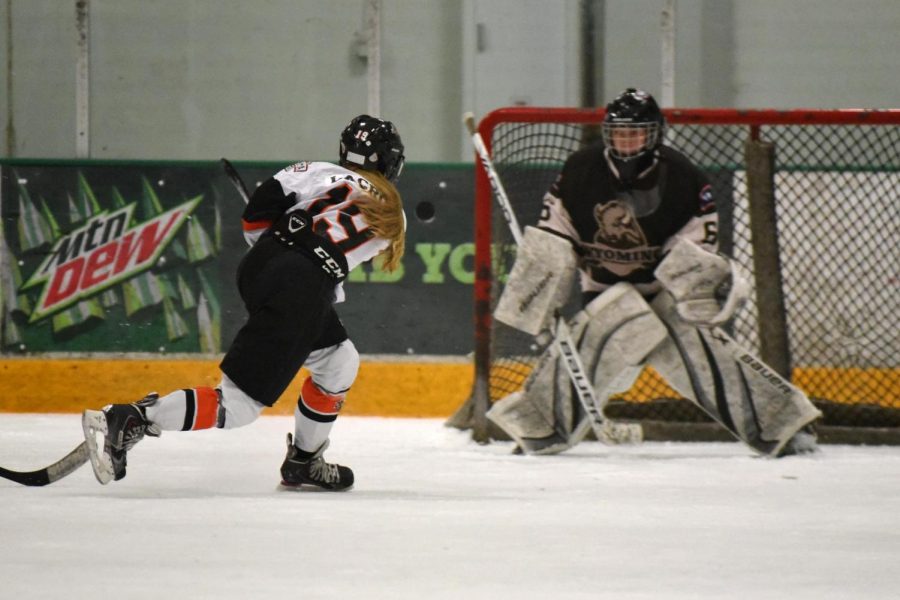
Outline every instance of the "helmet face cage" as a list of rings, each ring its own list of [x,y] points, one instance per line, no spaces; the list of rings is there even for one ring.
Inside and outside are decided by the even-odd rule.
[[[620,160],[628,160],[640,157],[656,149],[660,141],[660,127],[658,123],[611,123],[603,122],[601,132],[604,145],[608,148],[612,156]]]
[[[405,160],[403,153],[404,147],[396,128],[391,122],[367,115],[360,115],[352,120],[342,133],[340,143],[340,161],[342,165],[351,164],[365,169],[379,172],[392,182],[396,181],[401,173]]]
[[[651,95],[635,88],[629,88],[608,105],[601,131],[603,141],[613,157],[622,160],[635,159],[654,151],[662,142],[665,122],[661,111]]]

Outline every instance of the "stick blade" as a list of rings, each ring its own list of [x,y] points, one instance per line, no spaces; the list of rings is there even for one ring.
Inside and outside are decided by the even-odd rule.
[[[0,477],[7,479],[25,486],[43,486],[50,483],[49,476],[46,468],[28,472],[20,472],[10,470],[0,467]]]
[[[75,471],[89,460],[87,444],[83,442],[63,458],[47,467],[33,471],[25,472],[14,471],[0,467],[0,476],[25,486],[44,486],[63,478]]]

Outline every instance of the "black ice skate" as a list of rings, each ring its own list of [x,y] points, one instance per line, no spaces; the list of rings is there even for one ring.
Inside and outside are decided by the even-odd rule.
[[[350,489],[354,482],[353,472],[350,468],[340,465],[327,463],[322,456],[329,443],[327,439],[318,450],[311,454],[300,450],[293,444],[292,434],[287,433],[287,455],[281,467],[282,485],[289,488],[300,488],[301,484],[307,484],[331,491],[344,491]]]
[[[118,481],[126,476],[126,453],[146,435],[157,437],[162,433],[158,426],[151,424],[146,418],[145,409],[157,401],[158,394],[152,393],[136,403],[107,405],[100,411],[87,410],[83,412],[82,423],[91,463],[96,477],[101,484],[106,484],[113,480]],[[102,433],[104,437],[102,449],[98,444],[96,433]]]

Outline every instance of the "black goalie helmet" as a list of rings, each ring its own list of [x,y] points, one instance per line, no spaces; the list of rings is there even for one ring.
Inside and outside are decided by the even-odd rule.
[[[339,157],[341,166],[353,165],[369,170],[378,171],[390,181],[395,182],[399,177],[405,161],[403,144],[396,128],[392,122],[367,115],[360,115],[353,119],[341,133]]]
[[[633,88],[628,88],[605,107],[607,111],[602,126],[602,136],[604,144],[609,150],[612,157],[621,161],[629,161],[652,154],[661,144],[664,136],[665,120],[661,111],[653,97],[647,92]]]

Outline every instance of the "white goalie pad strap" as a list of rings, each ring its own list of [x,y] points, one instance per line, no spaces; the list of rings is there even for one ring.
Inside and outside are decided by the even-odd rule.
[[[515,263],[494,313],[494,318],[510,327],[535,335],[548,328],[556,310],[565,303],[572,289],[577,264],[574,250],[569,242],[563,238],[527,225],[521,245],[518,249]]]
[[[720,325],[729,320],[749,296],[750,286],[735,261],[707,251],[685,238],[680,238],[654,272],[655,276],[676,301],[676,309],[682,320],[695,325],[709,327]]]

